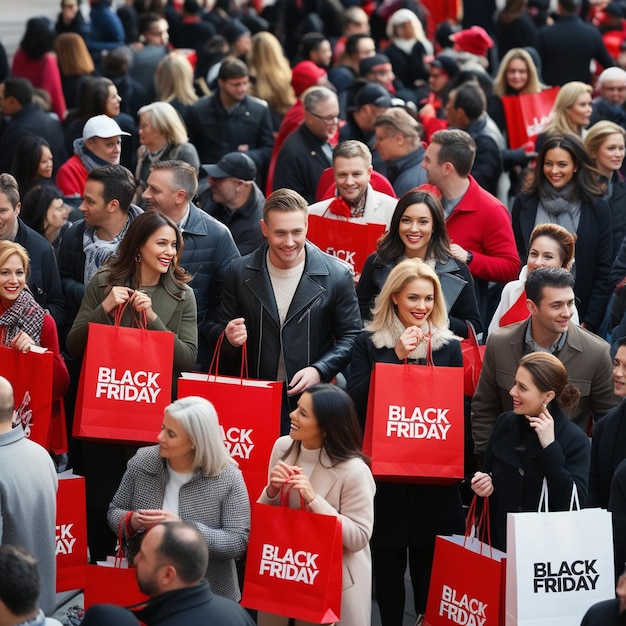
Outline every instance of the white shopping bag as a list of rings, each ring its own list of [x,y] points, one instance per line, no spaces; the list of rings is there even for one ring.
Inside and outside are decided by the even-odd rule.
[[[579,624],[588,608],[594,603],[615,597],[611,513],[601,509],[580,509],[575,485],[569,512],[548,512],[547,484],[544,480],[538,512],[510,513],[507,517],[506,614],[506,626],[573,626]]]

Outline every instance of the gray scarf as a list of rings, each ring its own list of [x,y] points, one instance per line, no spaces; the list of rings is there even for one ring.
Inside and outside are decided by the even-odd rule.
[[[581,208],[581,200],[573,198],[574,186],[574,182],[571,181],[561,189],[554,188],[551,184],[545,181],[539,190],[539,203],[534,226],[545,223],[554,223],[563,227],[572,234],[576,234],[580,220]]]
[[[116,254],[120,243],[132,222],[142,211],[139,207],[131,205],[128,214],[128,218],[123,228],[119,234],[110,241],[106,241],[102,240],[97,237],[97,229],[90,227],[85,228],[83,236],[83,249],[85,256],[84,282],[86,285],[99,268],[111,257]]]

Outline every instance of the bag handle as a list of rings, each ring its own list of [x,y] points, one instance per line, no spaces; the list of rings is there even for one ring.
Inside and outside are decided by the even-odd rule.
[[[207,374],[207,383],[210,379],[211,374],[216,377],[219,371],[219,364],[221,348],[225,339],[225,330],[220,333],[220,334],[216,342],[215,350],[214,350]],[[240,374],[240,385],[243,385],[244,378],[248,378],[248,366],[247,341],[242,344],[242,350]]]
[[[475,494],[468,510],[465,535],[464,540],[464,548],[469,538],[476,538],[484,544],[489,546],[490,557],[492,555],[492,548],[490,522],[489,507],[489,497],[483,497],[481,513],[476,521],[476,512],[478,496]]]
[[[114,319],[114,326],[121,326],[122,317],[124,313],[129,306],[130,300],[127,301],[117,306],[115,310]],[[146,314],[144,310],[138,312],[136,317],[137,321],[137,327],[146,331],[148,326],[147,322],[147,318]]]
[[[542,481],[542,485],[539,503],[538,512],[549,512],[548,491],[547,479],[544,477]],[[573,479],[572,486],[572,490],[570,498],[569,511],[573,511],[575,510],[580,511],[580,505],[578,492],[576,483]]]
[[[280,491],[280,496],[279,503],[281,507],[289,508],[289,498],[292,487],[291,485],[283,484]],[[306,504],[301,494],[299,494],[300,504],[300,510],[306,510]]]
[[[127,519],[127,515],[123,515],[119,520],[118,525],[118,532],[117,534],[118,544],[115,556],[114,567],[119,568],[121,567],[121,562],[125,557],[125,553],[123,547],[123,543],[124,539],[123,534],[123,528],[125,527]]]
[[[466,320],[466,324],[468,329],[468,335],[467,339],[474,347],[478,348],[480,345],[474,325],[469,321]]]

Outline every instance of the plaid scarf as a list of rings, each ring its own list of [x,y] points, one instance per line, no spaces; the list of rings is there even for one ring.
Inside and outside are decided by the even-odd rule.
[[[41,335],[44,317],[46,312],[34,299],[30,292],[25,288],[19,295],[16,300],[0,317],[0,327],[4,327],[4,334],[2,338],[2,345],[8,346],[21,330],[30,336],[37,345],[41,345]]]

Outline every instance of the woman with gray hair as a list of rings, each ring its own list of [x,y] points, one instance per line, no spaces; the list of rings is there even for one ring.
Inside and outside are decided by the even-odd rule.
[[[174,401],[165,410],[160,432],[157,437],[158,445],[140,448],[130,460],[120,485],[109,507],[107,518],[111,530],[116,533],[121,525],[125,551],[130,563],[137,552],[143,533],[161,522],[182,520],[195,526],[205,538],[209,555],[209,562],[206,577],[214,593],[239,601],[240,595],[235,564],[235,560],[243,555],[247,547],[250,524],[250,512],[249,499],[241,472],[225,448],[217,414],[212,404],[203,398],[191,396]]]
[[[199,156],[194,145],[189,142],[186,128],[180,116],[171,104],[164,102],[153,102],[140,108],[138,112],[139,122],[139,136],[140,146],[137,152],[137,161],[136,176],[138,187],[136,198],[136,203],[145,208],[145,201],[142,200],[141,195],[147,186],[147,181],[152,163],[157,161],[176,160],[181,160],[188,163],[198,171],[200,166]]]

